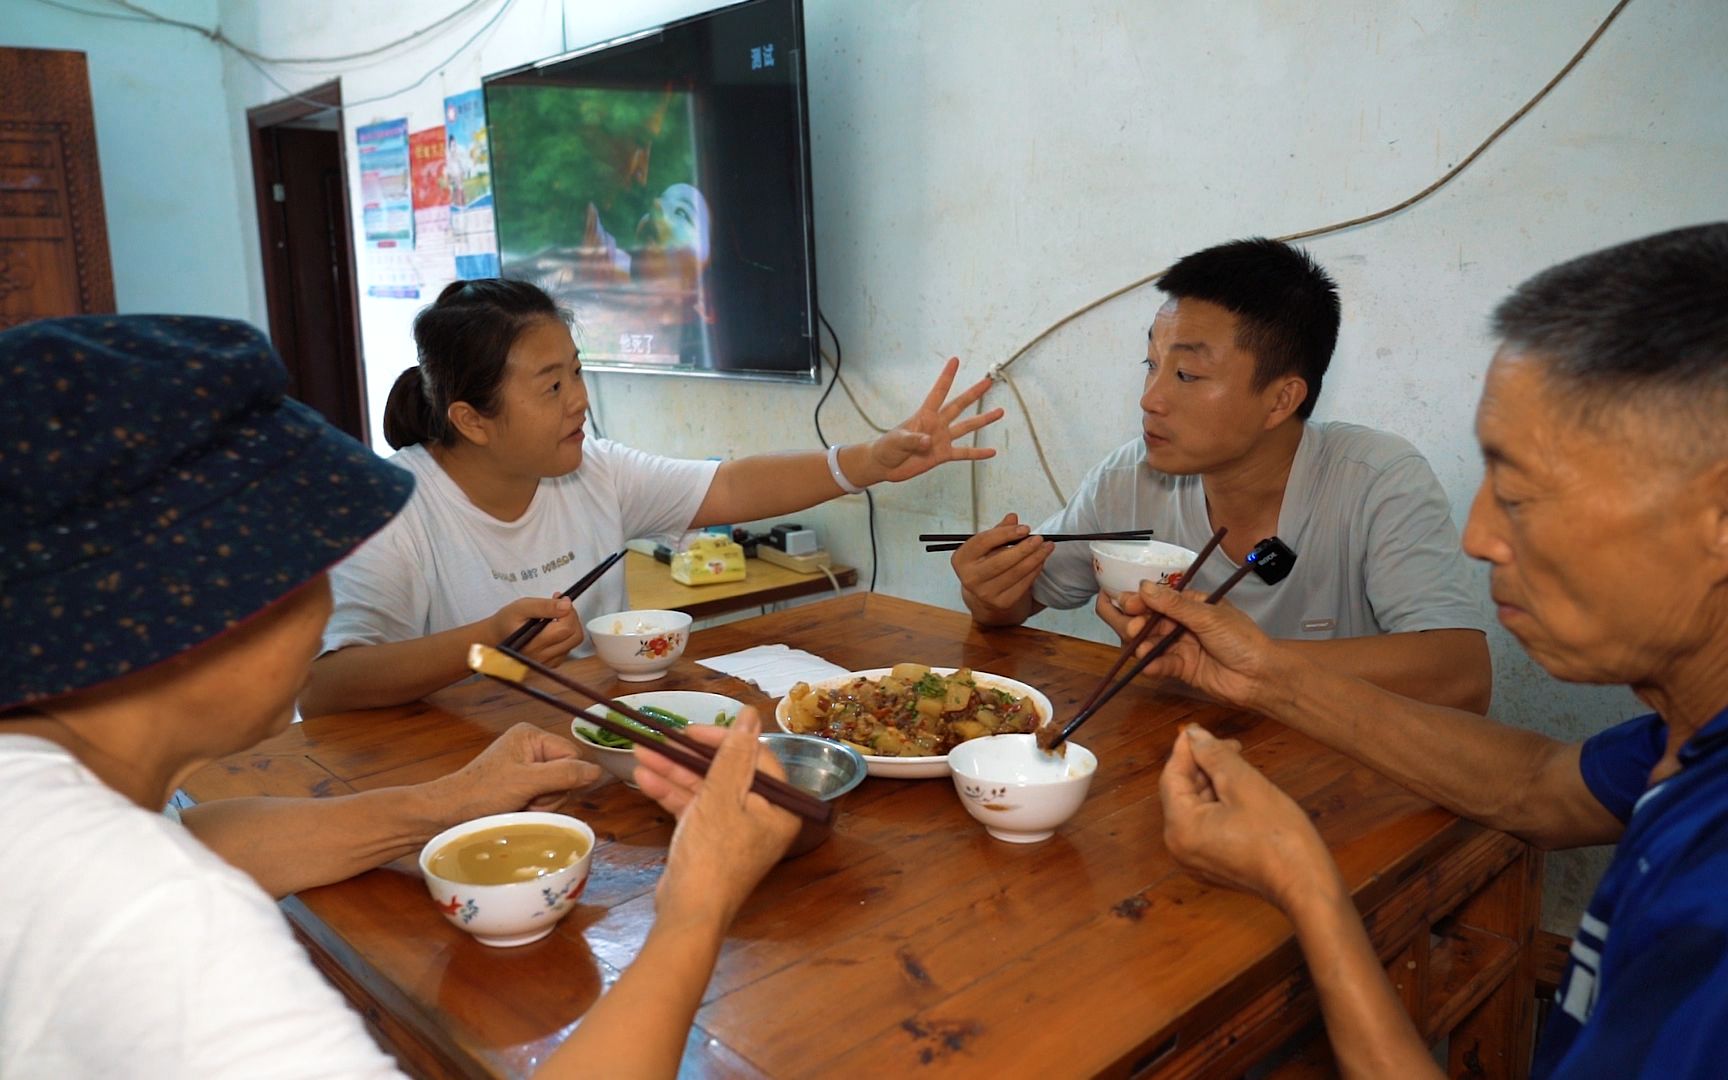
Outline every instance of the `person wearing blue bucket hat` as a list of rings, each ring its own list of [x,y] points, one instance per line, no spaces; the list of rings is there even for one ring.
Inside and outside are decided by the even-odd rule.
[[[7,511],[0,519],[0,612],[19,648],[0,650],[0,708],[65,694],[154,665],[235,627],[327,568],[390,520],[410,496],[412,481],[284,395],[285,372],[258,332],[242,323],[211,319],[84,318],[31,324],[8,333],[0,378],[0,496]]]
[[[0,838],[0,1076],[279,1074],[317,1076],[396,1075],[394,1065],[302,953],[271,898],[359,873],[416,849],[452,823],[525,807],[550,808],[599,775],[566,740],[520,723],[456,773],[424,784],[329,799],[221,799],[188,809],[178,823],[160,811],[182,779],[212,760],[243,750],[288,725],[332,607],[326,570],[401,510],[413,481],[285,395],[286,372],[262,335],[242,322],[200,318],[128,316],[43,320],[0,335]],[[789,842],[796,822],[746,791],[754,769],[753,725],[729,738],[732,771],[649,782],[671,812],[689,820],[671,854],[659,894],[675,925],[655,928],[631,972],[590,1012],[597,1020],[626,1008],[655,1015],[653,1024],[587,1023],[544,1072],[569,1075],[601,1049],[623,1069],[676,1059],[731,914]]]

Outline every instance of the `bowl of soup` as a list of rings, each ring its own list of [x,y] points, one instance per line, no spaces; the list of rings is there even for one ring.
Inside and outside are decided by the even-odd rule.
[[[559,919],[572,910],[587,884],[595,836],[586,823],[560,813],[520,812],[487,816],[446,829],[426,844],[419,857],[420,868],[434,903],[451,923],[489,946],[517,946],[539,940],[550,933]]]
[[[1119,608],[1121,594],[1137,592],[1142,581],[1150,581],[1163,585],[1173,586],[1179,582],[1197,556],[1196,552],[1181,546],[1154,540],[1128,540],[1124,541],[1092,541],[1089,546],[1095,575],[1101,594]]]
[[[682,654],[688,641],[692,616],[684,612],[665,610],[631,610],[602,615],[586,623],[584,629],[594,646],[596,654],[624,681],[653,681],[663,676]]]

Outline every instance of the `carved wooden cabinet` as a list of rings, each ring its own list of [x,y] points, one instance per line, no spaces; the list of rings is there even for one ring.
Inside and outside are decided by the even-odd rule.
[[[81,52],[0,47],[0,330],[40,317],[113,312],[115,307],[86,59]]]

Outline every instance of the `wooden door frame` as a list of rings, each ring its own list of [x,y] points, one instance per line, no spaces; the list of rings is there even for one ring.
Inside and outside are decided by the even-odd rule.
[[[270,178],[277,170],[262,166],[273,163],[275,150],[266,129],[335,108],[338,119],[337,134],[342,173],[342,210],[346,219],[345,234],[350,318],[347,330],[353,345],[355,388],[360,410],[360,439],[370,446],[370,414],[360,334],[356,255],[348,179],[349,168],[340,81],[336,79],[288,98],[246,110],[270,338],[279,343],[293,337],[288,261],[280,241],[285,233],[284,211],[274,197]]]

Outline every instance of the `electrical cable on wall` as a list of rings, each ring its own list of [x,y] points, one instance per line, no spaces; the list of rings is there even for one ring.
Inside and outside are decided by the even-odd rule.
[[[814,408],[813,419],[819,441],[825,450],[830,444],[821,428],[821,410],[840,378],[843,350],[837,333],[818,305],[817,316],[821,327],[826,328],[834,345],[834,355],[832,359],[833,375]],[[876,510],[872,492],[866,487],[863,492],[867,505],[867,523],[871,552],[871,569],[868,590],[873,593],[876,589],[878,565],[876,522]]]
[[[821,328],[826,328],[835,343],[835,357],[829,358],[826,351],[822,350],[818,335],[818,351],[826,359],[830,359],[833,370],[828,386],[824,390],[814,408],[813,419],[819,441],[825,450],[830,444],[822,430],[821,419],[822,408],[832,393],[839,379],[841,349],[838,338],[831,325],[818,308],[817,317]]]
[[[416,41],[494,0],[472,0],[446,15],[421,28],[385,44],[357,52],[323,57],[272,57],[249,48],[228,37],[219,27],[212,28],[162,15],[130,0],[107,0],[111,3],[137,14],[133,16],[109,15],[75,8],[49,0],[41,1],[90,15],[113,18],[134,18],[138,21],[150,21],[195,32],[215,43],[264,63],[287,65],[298,64],[318,65],[346,63],[375,56]]]
[[[56,0],[36,0],[46,5],[93,17],[155,23],[197,33],[219,46],[232,51],[289,98],[321,109],[330,107],[330,103],[306,97],[286,86],[266,68],[265,64],[336,65],[374,56],[420,40],[458,19],[495,0],[473,0],[420,30],[383,45],[356,53],[327,57],[270,57],[234,42],[220,30],[160,15],[129,0],[106,0],[136,15],[99,12],[81,8]],[[344,109],[377,103],[416,89],[449,65],[498,23],[506,12],[514,6],[515,0],[504,0],[488,20],[449,55],[408,85],[386,93],[341,104]]]
[[[1544,99],[1582,60],[1631,1],[1619,0],[1604,19],[1561,69],[1538,91],[1463,158],[1434,181],[1415,194],[1387,208],[1347,220],[1279,236],[1273,239],[1288,243],[1331,234],[1380,221],[1424,201],[1456,178],[1518,121]],[[1061,507],[1068,502],[1050,469],[1037,436],[1032,415],[1006,375],[1006,369],[1071,322],[1120,297],[1155,282],[1169,269],[1165,266],[1088,303],[1055,321],[991,370],[992,377],[1007,381],[1024,415],[1047,480]],[[973,532],[981,529],[981,512],[977,462],[969,467]],[[977,446],[981,432],[973,432],[972,445]],[[983,411],[983,399],[976,404],[976,411]]]
[[[848,383],[836,373],[836,379],[839,383],[841,391],[846,394],[854,409],[863,420],[867,427],[879,434],[886,434],[890,429],[873,420],[863,408]]]
[[[434,75],[439,73],[495,26],[513,6],[516,0],[504,0],[498,10],[473,34],[441,61],[408,85],[388,92],[350,102],[344,101],[341,108],[348,109],[384,101],[418,88]],[[294,99],[328,108],[327,103],[313,101],[290,90],[268,72],[259,62],[244,54],[240,54],[244,60],[256,69],[271,83]]]
[[[57,0],[36,0],[41,4],[85,16],[119,21],[146,22],[161,21],[147,17],[109,12],[93,11]]]

